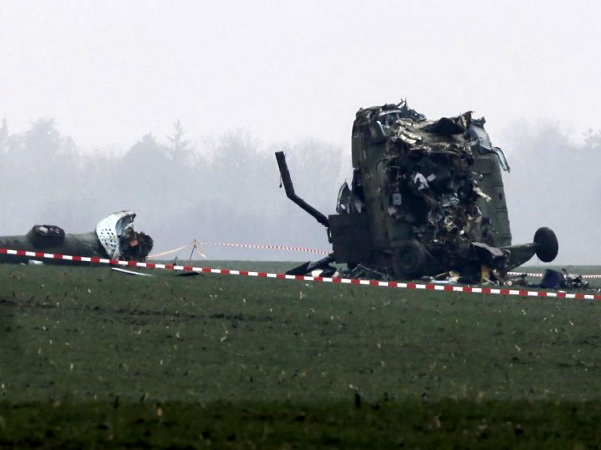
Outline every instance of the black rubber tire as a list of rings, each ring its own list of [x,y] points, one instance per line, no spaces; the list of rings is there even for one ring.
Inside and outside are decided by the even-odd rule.
[[[554,232],[550,228],[544,227],[540,227],[536,232],[534,236],[534,243],[536,246],[536,254],[539,259],[544,262],[550,262],[554,260],[558,253],[558,241]]]
[[[415,240],[407,240],[394,249],[393,258],[393,269],[395,278],[407,280],[423,276],[427,274],[428,259],[428,254],[423,245]]]

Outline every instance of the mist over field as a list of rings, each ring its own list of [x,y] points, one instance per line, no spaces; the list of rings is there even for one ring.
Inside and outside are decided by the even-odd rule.
[[[513,171],[504,176],[514,243],[529,242],[539,225],[554,228],[561,244],[557,264],[599,264],[597,226],[600,221],[601,105],[598,96],[601,73],[601,46],[598,39],[601,11],[595,1],[550,1],[542,8],[526,8],[522,2],[487,3],[428,1],[417,4],[387,1],[277,2],[266,0],[249,4],[233,1],[214,4],[186,1],[89,2],[81,5],[35,1],[7,1],[0,8],[0,132],[0,234],[24,234],[34,224],[57,224],[69,232],[90,231],[107,214],[128,208],[137,212],[136,228],[153,236],[157,253],[192,241],[292,245],[329,250],[325,229],[285,197],[273,153],[284,149],[298,195],[327,215],[333,212],[339,184],[351,179],[350,130],[357,108],[408,100],[408,104],[431,119],[475,110],[474,117],[485,116],[493,144],[503,148]],[[210,259],[310,259],[313,255],[203,246],[202,250]],[[177,254],[187,258],[189,249]]]

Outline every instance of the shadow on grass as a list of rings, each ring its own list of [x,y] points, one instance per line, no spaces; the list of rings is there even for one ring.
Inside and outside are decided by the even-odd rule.
[[[73,405],[54,403],[0,404],[0,446],[45,446],[65,448],[104,446],[126,447],[131,446],[181,448],[202,445],[233,448],[274,448],[291,447],[385,448],[426,446],[430,448],[444,447],[449,448],[531,447],[562,448],[595,447],[601,443],[601,437],[595,431],[601,417],[601,402],[563,402],[494,401],[482,402],[475,400],[424,402],[418,400],[396,401],[383,401],[379,403],[335,402],[295,403],[288,402],[194,403],[120,403],[117,397],[113,401]]]

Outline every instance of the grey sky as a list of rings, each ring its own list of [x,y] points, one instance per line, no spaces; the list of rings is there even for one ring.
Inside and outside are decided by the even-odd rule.
[[[11,133],[25,130],[33,120],[41,117],[56,118],[59,130],[88,150],[113,144],[129,147],[150,130],[160,137],[171,132],[173,122],[179,117],[193,139],[241,127],[267,142],[314,137],[348,147],[351,123],[357,108],[407,98],[411,106],[431,117],[455,114],[471,109],[487,117],[493,142],[498,143],[505,127],[518,118],[554,118],[578,135],[588,128],[601,129],[600,83],[601,77],[601,7],[596,0],[531,2],[519,1],[279,1],[20,1],[0,0],[0,118],[8,119]]]

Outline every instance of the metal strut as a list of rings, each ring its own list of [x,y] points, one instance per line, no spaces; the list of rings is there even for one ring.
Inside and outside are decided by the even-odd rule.
[[[312,216],[320,223],[326,227],[329,227],[329,222],[327,217],[323,214],[307,203],[301,198],[296,195],[289,171],[287,165],[284,152],[280,151],[275,153],[282,180],[287,197]]]

